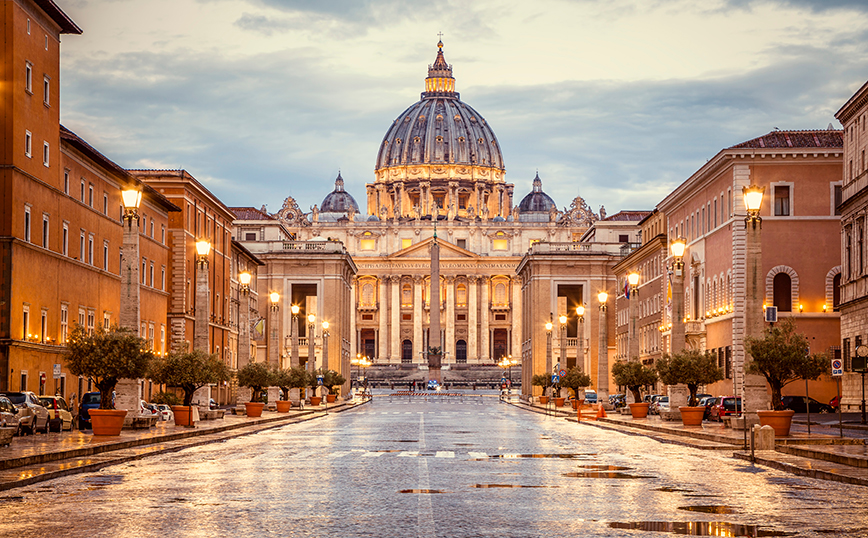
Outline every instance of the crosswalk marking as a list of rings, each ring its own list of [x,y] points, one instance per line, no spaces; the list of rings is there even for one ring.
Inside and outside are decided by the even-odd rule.
[[[418,457],[419,453],[419,451],[404,451],[400,453],[399,452],[398,457]]]
[[[333,452],[328,454],[328,457],[333,458],[339,458],[348,455],[352,453],[351,451],[340,451],[338,452]]]
[[[438,451],[435,453],[435,457],[440,458],[454,458],[455,456],[455,452],[451,451]]]
[[[364,457],[379,457],[383,456],[386,452],[366,452],[361,455]]]
[[[470,452],[468,453],[469,457],[478,459],[481,458],[488,458],[488,454],[487,453],[479,452]]]

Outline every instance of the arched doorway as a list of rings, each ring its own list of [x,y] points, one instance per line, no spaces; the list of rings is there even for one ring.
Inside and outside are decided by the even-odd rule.
[[[401,363],[412,363],[412,341],[408,339],[404,339],[402,343],[402,356]]]
[[[456,363],[467,363],[467,344],[465,340],[458,340],[456,343]]]

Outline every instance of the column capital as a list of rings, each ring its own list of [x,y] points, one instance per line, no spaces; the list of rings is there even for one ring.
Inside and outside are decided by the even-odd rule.
[[[477,275],[467,275],[466,278],[468,281],[470,283],[475,285],[480,277]]]
[[[400,281],[402,280],[402,275],[389,275],[388,278],[391,282],[396,284],[401,282]]]
[[[446,282],[447,284],[451,284],[455,282],[456,278],[455,276],[451,275],[447,275],[442,277]]]
[[[425,276],[423,275],[414,275],[412,276],[414,283],[419,284],[424,281]]]

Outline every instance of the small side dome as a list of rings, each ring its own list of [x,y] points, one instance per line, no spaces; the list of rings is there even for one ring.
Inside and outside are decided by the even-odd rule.
[[[505,222],[506,220],[505,218],[499,215],[496,215],[492,220],[492,222]]]
[[[523,198],[519,205],[519,209],[520,213],[536,212],[541,213],[548,213],[552,208],[556,206],[555,202],[546,194],[542,190],[541,180],[537,172],[536,176],[533,181],[533,190]]]
[[[320,213],[339,213],[346,214],[351,207],[355,212],[359,212],[359,208],[357,203],[351,195],[344,190],[344,181],[339,173],[335,181],[335,187],[333,191],[325,197],[321,205]]]
[[[370,215],[367,219],[368,222],[377,222],[381,220],[375,215]]]

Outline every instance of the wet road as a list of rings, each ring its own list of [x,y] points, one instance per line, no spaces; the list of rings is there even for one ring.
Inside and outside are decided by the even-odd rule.
[[[640,436],[622,434],[523,411],[488,397],[440,402],[378,398],[372,404],[350,411],[229,441],[107,468],[97,474],[74,476],[0,494],[0,536],[69,537],[234,536],[438,537],[637,536],[713,535],[720,536],[867,536],[865,488],[798,477],[731,459],[726,451],[705,451],[663,444]]]

